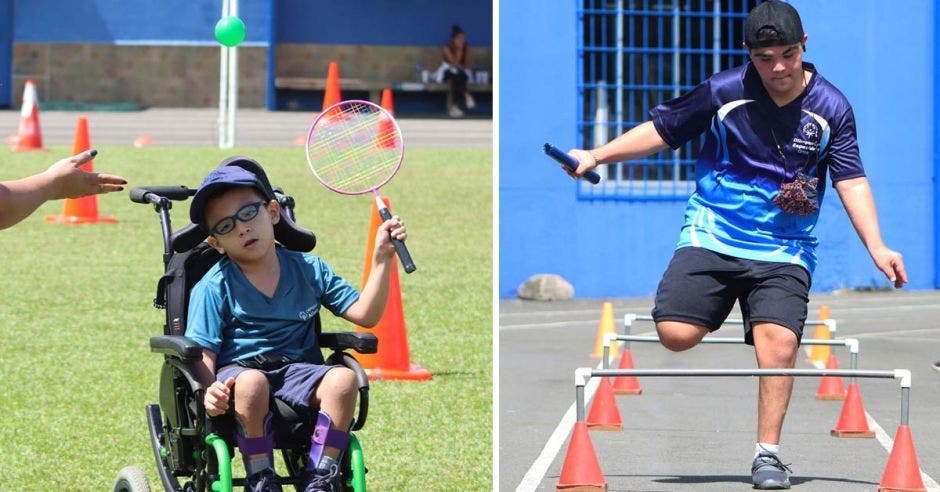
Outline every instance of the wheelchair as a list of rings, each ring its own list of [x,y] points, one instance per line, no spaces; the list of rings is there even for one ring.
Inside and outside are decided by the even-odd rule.
[[[162,485],[168,491],[228,491],[245,484],[245,478],[234,478],[231,462],[235,449],[235,418],[230,415],[208,417],[203,406],[204,389],[192,364],[202,358],[202,347],[185,337],[187,308],[190,289],[222,256],[204,242],[205,234],[193,223],[173,233],[169,213],[173,201],[184,201],[195,194],[196,190],[181,186],[149,186],[134,188],[130,193],[132,202],[151,204],[159,215],[163,234],[165,272],[158,282],[154,306],[166,311],[164,334],[150,338],[150,351],[164,355],[159,380],[159,403],[145,405],[152,450]],[[350,430],[349,445],[343,454],[335,490],[362,492],[366,490],[365,481],[366,470],[361,444],[353,432],[364,427],[368,413],[369,387],[367,375],[355,358],[345,351],[350,350],[365,354],[376,352],[378,341],[374,334],[353,332],[322,332],[318,312],[314,323],[320,347],[330,351],[325,364],[346,366],[356,373],[358,382],[358,409]],[[286,491],[291,484],[300,491],[299,478],[307,464],[314,418],[302,414],[279,399],[271,398],[271,412],[285,424],[275,431],[275,452],[280,451],[288,475],[281,478]],[[274,230],[277,246],[301,252],[311,252],[316,244],[316,235],[295,223],[293,198],[272,186],[260,164],[248,157],[230,157],[219,165],[236,165],[251,171],[276,197],[282,208],[281,217]],[[141,471],[128,467],[121,470],[114,490],[142,492]]]

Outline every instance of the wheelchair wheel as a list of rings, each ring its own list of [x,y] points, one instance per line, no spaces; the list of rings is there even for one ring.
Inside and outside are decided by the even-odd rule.
[[[112,492],[150,492],[150,488],[144,473],[140,468],[133,466],[129,466],[121,469],[113,487]]]
[[[358,492],[366,492],[366,485],[365,476],[367,472],[364,460],[364,456],[361,445],[355,434],[350,433],[350,438],[347,450],[343,457],[342,470],[343,468],[343,477],[340,490]]]

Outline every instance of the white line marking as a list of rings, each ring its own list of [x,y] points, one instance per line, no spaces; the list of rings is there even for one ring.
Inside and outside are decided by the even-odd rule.
[[[568,409],[546,443],[541,452],[516,488],[516,492],[532,492],[536,490],[570,433],[576,420],[576,401]],[[585,407],[592,398],[602,378],[591,378],[585,388]],[[599,369],[603,366],[601,361],[595,368]]]
[[[925,329],[901,330],[895,330],[878,332],[860,333],[852,336],[854,338],[890,337],[892,336],[909,335],[938,334],[940,334],[940,328],[927,328]]]

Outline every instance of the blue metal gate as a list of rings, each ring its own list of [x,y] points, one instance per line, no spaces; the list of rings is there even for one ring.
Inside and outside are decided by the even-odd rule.
[[[744,17],[759,0],[576,0],[578,4],[578,142],[584,148],[595,148],[649,119],[648,110],[660,102],[676,97],[689,90],[712,74],[746,62],[746,51],[742,48]],[[638,160],[610,165],[600,171],[602,182],[599,186],[579,185],[577,194],[580,199],[631,200],[686,200],[694,189],[694,165],[701,143],[701,137],[687,143],[677,151],[670,150]]]

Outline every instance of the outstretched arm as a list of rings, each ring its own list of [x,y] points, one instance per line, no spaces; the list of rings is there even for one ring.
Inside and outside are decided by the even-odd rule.
[[[23,220],[49,199],[76,198],[88,195],[122,190],[126,180],[118,176],[83,171],[79,166],[93,159],[97,152],[92,150],[58,161],[42,173],[17,180],[0,182],[0,229],[7,228]]]
[[[377,230],[372,265],[369,276],[358,300],[351,305],[343,314],[343,318],[359,326],[371,327],[378,323],[384,311],[388,294],[388,286],[391,269],[395,267],[395,249],[389,237],[389,230],[394,238],[403,241],[407,238],[407,230],[398,215],[380,225]]]
[[[568,172],[572,177],[579,178],[588,171],[593,170],[598,164],[627,161],[636,159],[665,150],[668,146],[656,129],[652,121],[646,121],[630,130],[604,145],[592,150],[574,149],[568,152],[579,161],[578,169],[574,172]],[[567,173],[567,168],[563,167]]]
[[[875,264],[897,288],[901,288],[908,280],[901,254],[888,248],[883,242],[880,232],[874,199],[867,178],[859,177],[836,182],[835,187],[850,219],[859,237],[871,256]]]

